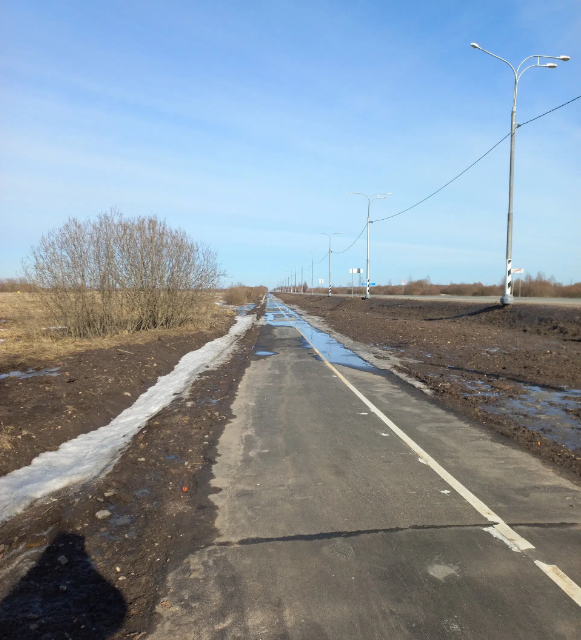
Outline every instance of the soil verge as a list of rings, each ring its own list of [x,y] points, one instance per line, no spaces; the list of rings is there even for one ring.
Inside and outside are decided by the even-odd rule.
[[[94,483],[64,492],[27,510],[0,528],[0,637],[29,640],[68,637],[79,639],[142,638],[153,623],[154,610],[167,571],[212,532],[214,513],[208,495],[211,469],[216,453],[215,446],[230,415],[230,408],[240,379],[249,363],[260,329],[255,325],[238,341],[238,347],[227,363],[197,379],[186,396],[175,401],[154,417],[133,441],[109,474]]]
[[[217,316],[213,327],[206,331],[159,332],[155,339],[144,342],[79,352],[55,361],[39,363],[37,370],[29,372],[28,377],[8,377],[0,380],[0,476],[29,464],[41,452],[56,450],[62,443],[107,424],[129,406],[161,376],[170,372],[183,355],[228,332],[234,320],[230,315]]]

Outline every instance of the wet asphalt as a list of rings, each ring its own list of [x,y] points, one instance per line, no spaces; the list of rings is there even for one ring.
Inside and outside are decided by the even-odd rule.
[[[270,325],[263,327],[254,360],[242,380],[232,409],[235,416],[220,439],[213,483],[219,536],[210,546],[195,551],[167,578],[166,593],[179,593],[185,605],[160,611],[161,621],[151,638],[287,639],[292,640],[416,638],[523,639],[581,638],[581,607],[535,565],[534,560],[559,567],[570,579],[581,585],[581,486],[498,435],[447,411],[418,390],[389,375],[348,358],[346,367],[337,347],[327,342],[327,354],[338,371],[444,468],[535,547],[519,553],[484,529],[491,524],[414,453],[318,357],[284,310],[274,310],[271,302]]]

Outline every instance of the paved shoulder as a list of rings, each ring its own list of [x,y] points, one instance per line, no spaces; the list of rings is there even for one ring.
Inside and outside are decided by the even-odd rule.
[[[294,327],[263,327],[259,352],[271,354],[256,358],[244,377],[232,410],[236,416],[221,437],[214,481],[218,536],[212,545],[192,553],[183,565],[168,577],[167,598],[181,602],[160,610],[162,619],[152,638],[344,639],[397,638],[577,638],[581,623],[581,606],[538,566],[558,565],[573,582],[581,582],[579,559],[581,489],[572,482],[544,468],[540,462],[438,407],[421,393],[388,376],[347,367],[328,367]],[[415,449],[379,416],[383,414],[415,444]],[[488,509],[476,508],[458,486],[477,498]],[[530,543],[528,549],[518,547],[519,538]],[[425,462],[432,458],[446,473]],[[495,530],[490,513],[502,524]]]

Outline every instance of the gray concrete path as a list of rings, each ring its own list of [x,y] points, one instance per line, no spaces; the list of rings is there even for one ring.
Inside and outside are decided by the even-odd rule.
[[[235,417],[221,437],[214,481],[218,537],[209,547],[192,553],[168,579],[164,596],[174,604],[168,608],[160,607],[161,621],[151,638],[162,639],[334,640],[423,638],[508,639],[581,639],[581,600],[576,604],[575,584],[581,584],[581,486],[482,426],[466,422],[394,376],[324,364],[295,328],[269,325],[262,330],[260,349],[277,353],[253,361],[242,380],[233,409]],[[520,549],[498,532],[466,496],[471,494],[506,523],[506,532],[534,548]],[[569,594],[541,569],[553,564],[571,580]],[[416,452],[370,408],[369,402],[415,442]],[[437,463],[434,468],[420,459],[418,446]],[[453,485],[435,467],[445,470],[458,485]],[[367,401],[367,405],[346,383],[351,384]]]

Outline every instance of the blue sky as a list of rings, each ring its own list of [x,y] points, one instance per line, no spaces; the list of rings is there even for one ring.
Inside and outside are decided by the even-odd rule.
[[[17,274],[21,260],[42,233],[71,217],[91,217],[114,206],[129,215],[155,213],[216,249],[231,280],[275,286],[286,272],[325,254],[327,239],[317,232],[345,232],[333,245],[338,251],[349,245],[365,225],[366,202],[348,191],[393,192],[393,196],[374,204],[375,218],[394,213],[423,198],[458,173],[509,131],[512,90],[511,72],[504,64],[469,47],[472,41],[516,63],[534,53],[572,56],[555,70],[530,69],[520,82],[517,120],[522,122],[581,94],[581,3],[570,1],[362,1],[176,1],[0,1],[0,278]],[[433,281],[500,281],[504,270],[508,173],[508,140],[446,190],[407,214],[372,227],[372,282],[430,275]],[[514,264],[535,274],[539,269],[564,281],[581,280],[581,179],[581,100],[519,130],[516,154]],[[334,257],[334,283],[348,282],[350,267],[364,267],[364,237],[349,252]],[[327,278],[325,260],[315,268],[315,278]]]

